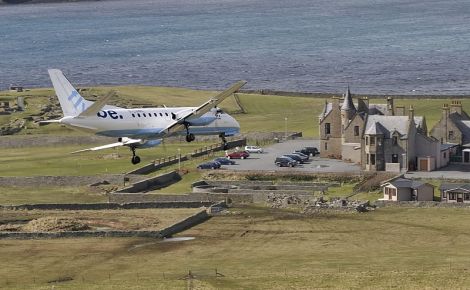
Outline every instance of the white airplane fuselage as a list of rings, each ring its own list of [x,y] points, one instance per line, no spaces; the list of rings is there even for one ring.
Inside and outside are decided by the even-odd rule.
[[[77,117],[67,116],[61,119],[59,123],[84,131],[110,137],[121,137],[151,139],[157,139],[161,131],[174,121],[173,116],[179,113],[196,109],[195,107],[155,108],[117,109],[106,109],[106,107],[94,116],[84,117]],[[196,135],[217,135],[232,136],[239,133],[240,129],[239,123],[231,116],[223,112],[213,109],[200,117],[188,120],[189,124],[188,131],[184,130],[177,133],[185,136],[188,132]]]

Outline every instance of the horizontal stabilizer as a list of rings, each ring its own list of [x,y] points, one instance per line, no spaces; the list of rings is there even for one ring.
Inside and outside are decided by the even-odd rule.
[[[78,117],[85,117],[92,116],[98,113],[106,104],[109,99],[116,95],[116,91],[110,91],[105,95],[101,97],[100,97],[90,106],[84,111],[80,113]]]
[[[138,144],[142,142],[142,140],[141,139],[137,139],[123,138],[124,139],[120,142],[113,143],[91,148],[71,152],[71,154],[73,154],[90,151],[96,151],[100,150],[113,148],[123,146],[130,146],[134,144]]]
[[[60,120],[43,120],[39,121],[39,124],[44,124],[55,123],[59,123],[62,121]]]

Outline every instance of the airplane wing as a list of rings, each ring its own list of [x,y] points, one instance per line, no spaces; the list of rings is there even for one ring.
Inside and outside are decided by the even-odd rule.
[[[106,104],[108,100],[116,95],[116,91],[110,91],[105,95],[101,97],[100,97],[90,106],[84,111],[77,116],[79,117],[87,117],[92,116],[99,112]]]
[[[133,144],[141,143],[142,141],[141,139],[137,139],[123,138],[124,139],[120,142],[113,143],[100,146],[76,151],[70,153],[72,154],[89,151],[94,151],[112,148],[123,146],[129,146]]]
[[[216,96],[212,98],[197,108],[189,112],[182,116],[178,116],[176,120],[171,124],[163,130],[161,131],[160,136],[169,135],[176,132],[183,130],[185,128],[184,123],[185,119],[192,117],[196,118],[201,116],[210,111],[212,108],[217,106],[217,105],[237,91],[246,84],[246,81],[239,81],[226,90],[220,93]]]

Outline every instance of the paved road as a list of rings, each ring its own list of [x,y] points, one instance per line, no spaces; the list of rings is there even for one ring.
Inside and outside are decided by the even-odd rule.
[[[275,158],[283,154],[290,153],[297,149],[308,146],[313,146],[319,148],[319,140],[309,140],[297,139],[279,143],[277,143],[268,147],[263,148],[265,152],[261,154],[252,153],[248,159],[242,160],[236,159],[237,164],[232,166],[224,166],[225,168],[235,170],[243,170],[292,171],[317,172],[347,172],[356,173],[360,172],[360,167],[354,164],[345,162],[338,160],[328,159],[316,157],[310,158],[310,162],[298,166],[293,168],[285,167],[278,168],[274,163]]]
[[[435,171],[427,172],[422,172],[418,171],[414,172],[409,172],[405,174],[405,177],[410,178],[422,178],[445,179],[470,179],[470,166],[466,165],[451,164],[447,166],[439,169]]]

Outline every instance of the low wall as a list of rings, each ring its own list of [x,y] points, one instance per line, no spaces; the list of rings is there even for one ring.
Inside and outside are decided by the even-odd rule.
[[[212,205],[214,202],[204,201],[188,201],[183,200],[179,201],[140,202],[116,203],[101,203],[79,204],[34,204],[12,205],[0,205],[0,210],[108,210],[131,209],[165,208],[193,208],[206,207]]]
[[[130,186],[115,192],[119,193],[132,193],[143,192],[163,188],[168,186],[181,180],[181,176],[175,171],[154,177],[150,178],[134,183]]]
[[[185,161],[189,160],[190,158],[202,156],[206,155],[211,152],[215,151],[219,151],[223,150],[223,146],[218,144],[214,145],[216,144],[204,147],[195,151],[191,154],[185,155],[178,158],[178,156],[172,156],[156,160],[152,163],[136,169],[127,173],[128,174],[148,174],[156,171],[162,168],[172,165]],[[240,140],[231,141],[227,142],[228,148],[232,148],[244,146],[246,145],[246,139],[238,139]]]
[[[447,208],[466,208],[470,207],[470,203],[449,203],[434,201],[383,201],[379,200],[374,202],[374,204],[378,207],[406,207],[429,208],[434,207]]]
[[[205,209],[180,221],[168,227],[158,231],[138,231],[134,230],[128,231],[74,231],[52,232],[0,232],[0,239],[43,239],[66,238],[76,238],[99,237],[135,237],[158,238],[162,238],[169,237],[206,221],[211,217]]]
[[[0,186],[20,186],[25,187],[48,186],[84,186],[101,182],[106,181],[112,184],[119,185],[123,185],[126,178],[126,183],[132,182],[136,182],[142,180],[142,176],[138,175],[110,174],[108,175],[78,176],[42,176],[20,177],[0,177]]]

